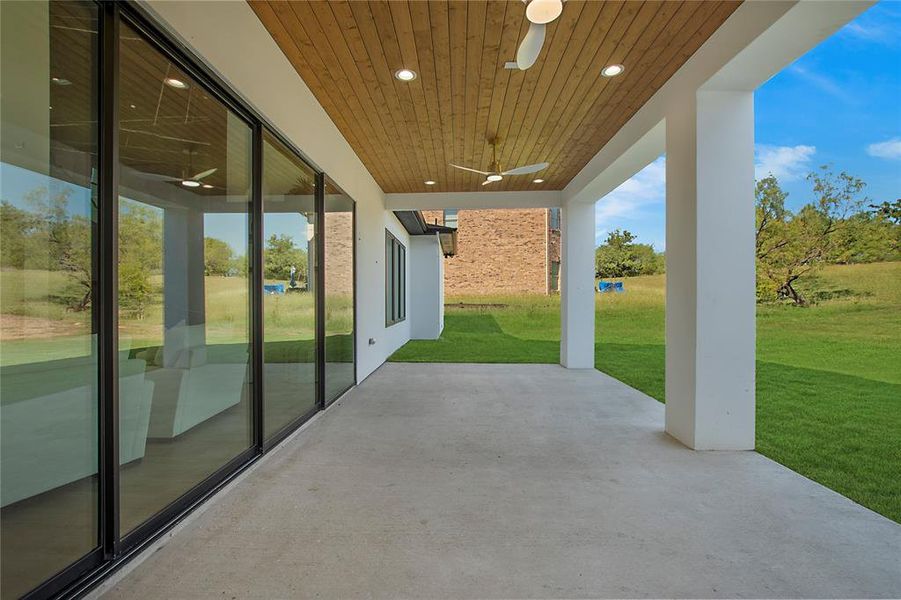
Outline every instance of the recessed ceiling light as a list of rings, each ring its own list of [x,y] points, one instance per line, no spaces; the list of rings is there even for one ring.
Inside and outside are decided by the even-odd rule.
[[[130,104],[130,108],[132,109],[136,109],[136,105],[134,104]]]
[[[205,189],[212,189],[214,186],[210,184],[204,184],[201,186]]]
[[[614,77],[624,72],[624,66],[620,64],[612,64],[614,65],[609,65],[602,69],[601,74],[606,77]]]
[[[531,0],[526,8],[526,16],[529,21],[536,24],[546,24],[558,18],[562,12],[562,0]]]
[[[182,182],[181,180],[181,185],[186,186],[184,187],[194,188],[198,187],[202,184],[201,183],[194,180],[183,180]]]
[[[55,77],[51,77],[51,82],[57,85],[63,86],[67,86],[72,84],[72,82],[64,78]]]
[[[436,183],[436,182],[432,180],[428,180],[424,182],[426,184],[424,185],[429,185],[429,186],[437,184]]]
[[[533,180],[533,183],[539,184],[544,182],[546,180],[539,178]]]
[[[172,77],[168,77],[164,79],[164,83],[169,86],[178,89],[186,89],[190,86],[181,80]]]
[[[414,80],[417,76],[415,72],[409,69],[401,69],[395,72],[395,77],[402,81],[410,81]]]

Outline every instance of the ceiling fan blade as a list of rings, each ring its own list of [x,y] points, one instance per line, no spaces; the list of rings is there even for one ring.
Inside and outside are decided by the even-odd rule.
[[[525,70],[531,67],[537,59],[544,43],[546,26],[542,24],[531,23],[528,31],[522,41],[518,49],[516,57],[516,62],[520,70]]]
[[[493,183],[493,181],[485,179],[487,180],[483,181],[481,185],[483,186],[487,185],[491,183]]]
[[[519,167],[509,170],[505,171],[500,174],[504,175],[518,175],[529,174],[537,172],[542,170],[548,167],[550,163],[545,162],[524,166]]]
[[[489,175],[492,173],[478,170],[461,166],[450,163],[449,164],[449,165],[455,168],[480,174],[485,175]]]
[[[181,178],[168,176],[163,174],[134,170],[133,174],[139,178],[156,180],[161,181],[181,181]]]
[[[213,168],[199,173],[193,176],[191,179],[195,180],[199,180],[204,178],[214,173],[219,169],[215,168]]]

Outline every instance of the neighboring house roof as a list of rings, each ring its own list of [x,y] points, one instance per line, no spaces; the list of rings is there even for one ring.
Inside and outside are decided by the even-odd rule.
[[[457,235],[456,228],[435,224],[430,224],[426,222],[421,212],[417,210],[411,210],[407,211],[394,211],[395,215],[410,235],[438,235],[442,251],[445,257],[455,256],[457,249]]]

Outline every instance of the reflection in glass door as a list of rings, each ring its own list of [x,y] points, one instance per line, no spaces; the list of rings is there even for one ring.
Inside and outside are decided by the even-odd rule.
[[[96,96],[98,9],[92,2],[34,2],[0,2],[0,72],[2,132],[0,139],[0,502],[2,519],[0,597],[17,598],[98,546],[98,414],[97,305],[94,300],[96,256],[96,183],[98,139]]]
[[[264,434],[267,439],[298,419],[317,408],[315,331],[316,325],[315,281],[315,172],[267,132],[263,141],[263,207],[264,319],[263,328],[264,350]]]
[[[252,445],[250,378],[250,288],[248,275],[252,128],[155,48],[127,23],[120,30],[119,218],[118,268],[120,463],[120,528],[123,536],[221,468]]]
[[[354,324],[354,201],[326,177],[324,192],[324,254],[325,292],[324,296],[325,330],[325,404],[330,403],[355,383]]]

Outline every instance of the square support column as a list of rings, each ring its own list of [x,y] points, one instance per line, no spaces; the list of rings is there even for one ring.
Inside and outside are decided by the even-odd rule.
[[[561,297],[561,365],[567,368],[580,369],[594,369],[595,299],[594,295],[595,219],[595,203],[572,203],[562,208],[560,289]]]
[[[711,450],[754,449],[755,434],[755,272],[754,131],[753,91],[701,91],[672,109],[666,120],[666,274],[666,431],[691,448]]]

